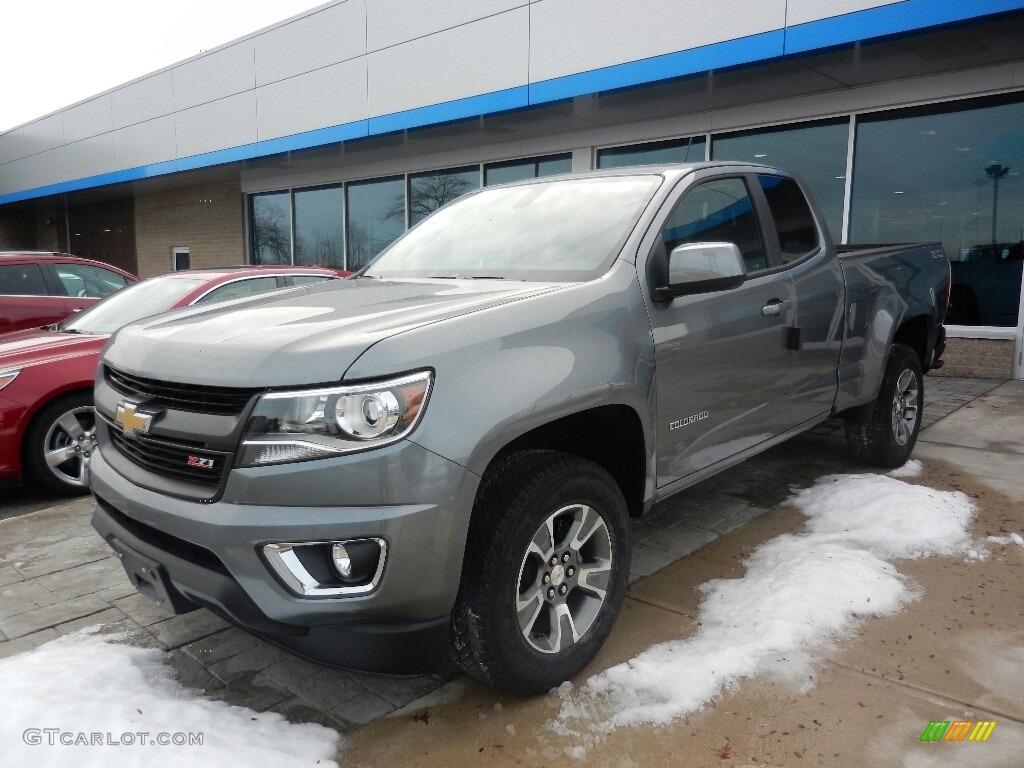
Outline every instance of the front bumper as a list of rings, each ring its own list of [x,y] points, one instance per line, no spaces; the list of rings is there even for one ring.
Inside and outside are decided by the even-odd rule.
[[[450,612],[458,590],[469,515],[478,480],[475,475],[408,441],[366,454],[251,470],[236,470],[221,501],[209,503],[179,499],[139,487],[104,461],[103,448],[92,459],[92,488],[98,501],[92,524],[121,557],[135,586],[177,614],[203,606],[264,638],[309,659],[334,666],[384,674],[418,674],[437,670],[444,660]],[[337,598],[299,597],[272,572],[261,552],[266,543],[360,538],[378,536],[387,542],[388,556],[377,588],[371,594]],[[295,506],[296,501],[325,501],[312,487],[333,486],[336,496],[361,498],[360,506]],[[262,504],[244,503],[243,498],[270,479],[275,491],[253,496]],[[377,487],[378,504],[366,504],[367,484]],[[419,504],[408,500],[416,497],[429,499]]]

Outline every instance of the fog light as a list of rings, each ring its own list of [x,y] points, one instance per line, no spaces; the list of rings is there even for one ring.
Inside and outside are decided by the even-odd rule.
[[[332,558],[335,568],[342,577],[347,578],[351,577],[352,573],[352,560],[343,543],[335,543],[332,548]]]

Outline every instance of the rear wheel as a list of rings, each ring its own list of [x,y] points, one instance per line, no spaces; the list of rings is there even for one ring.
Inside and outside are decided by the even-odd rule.
[[[455,662],[469,673],[500,688],[523,693],[543,693],[579,672],[596,654],[609,633],[624,596],[630,554],[627,506],[618,486],[603,468],[582,458],[549,451],[525,451],[501,461],[487,473],[478,492],[463,568],[463,580],[453,617],[450,651]]]
[[[80,392],[64,396],[51,402],[37,413],[26,433],[23,458],[27,475],[35,482],[64,495],[82,495],[89,492],[89,461],[96,448],[95,417],[91,392]]]
[[[891,348],[880,388],[875,402],[857,409],[846,416],[845,429],[848,448],[856,459],[865,463],[888,468],[898,467],[905,463],[914,448],[920,428],[924,402],[923,376],[919,359],[912,348],[895,343]]]

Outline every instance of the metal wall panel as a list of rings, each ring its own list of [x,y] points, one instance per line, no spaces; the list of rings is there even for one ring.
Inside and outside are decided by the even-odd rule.
[[[372,117],[525,85],[528,65],[528,9],[525,7],[369,54],[369,110]]]
[[[713,6],[698,0],[633,0],[627,3],[616,0],[542,0],[531,5],[530,38],[530,81],[535,82],[748,36],[782,28],[785,22],[786,0],[719,0]]]
[[[822,19],[897,3],[904,0],[831,0],[827,3],[823,3],[819,0],[789,0],[787,7],[786,20],[788,25],[802,24]]]
[[[64,141],[70,144],[94,136],[110,132],[112,128],[111,107],[111,97],[109,93],[62,111],[64,129]]]
[[[89,177],[109,172],[113,167],[114,161],[113,136],[110,132],[68,144],[64,148],[64,166],[60,175],[59,181]]]
[[[195,106],[253,89],[255,85],[254,40],[251,38],[188,61],[173,69],[174,87],[174,101],[176,110],[185,110]]]
[[[175,130],[175,116],[166,115],[119,129],[113,133],[115,170],[119,171],[158,163],[175,159],[176,155]]]
[[[0,153],[0,162],[8,162],[49,150],[64,145],[62,112],[51,115],[19,127],[0,136],[0,143],[4,148]]]
[[[361,57],[258,88],[256,94],[258,109],[258,137],[261,141],[355,121],[367,119],[367,92],[366,59]]]
[[[374,0],[367,9],[367,50],[373,51],[405,42],[480,19],[527,4],[526,0],[474,0],[470,2],[453,2],[449,0]]]
[[[111,92],[112,126],[114,130],[130,125],[173,113],[174,109],[174,89],[173,74],[170,69],[128,84]]]
[[[325,66],[364,55],[366,51],[366,12],[362,0],[348,0],[264,33],[255,38],[256,84],[260,86],[312,71]]]
[[[176,114],[176,132],[177,154],[179,158],[252,143],[257,140],[256,125],[256,93],[254,89],[246,92],[195,107]]]
[[[3,172],[0,176],[0,189],[7,193],[40,186],[39,179],[45,179],[44,183],[52,183],[60,179],[64,166],[64,147],[59,147],[26,157],[7,164],[3,166]]]

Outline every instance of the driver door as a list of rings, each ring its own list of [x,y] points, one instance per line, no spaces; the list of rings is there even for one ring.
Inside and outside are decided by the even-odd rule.
[[[771,263],[751,186],[752,177],[746,175],[714,176],[706,172],[670,208],[660,225],[648,262],[649,281],[659,272],[657,266],[675,246],[690,242],[734,242],[743,256],[749,278],[738,288],[711,293],[685,295],[666,301],[650,300],[656,362],[657,420],[657,481],[659,488],[714,464],[787,430],[791,425],[775,406],[789,391],[793,353],[786,348],[786,330],[794,314],[794,287],[788,272]]]

